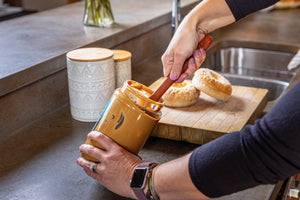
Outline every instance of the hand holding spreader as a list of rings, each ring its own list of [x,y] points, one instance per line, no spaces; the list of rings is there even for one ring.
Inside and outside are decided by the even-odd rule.
[[[162,96],[171,86],[175,81],[170,79],[170,74],[169,76],[165,78],[165,79],[159,87],[153,93],[149,98],[155,101],[158,101]],[[210,36],[206,35],[199,43],[198,45],[198,49],[202,48],[205,50],[207,50],[211,44],[212,42],[212,40]],[[182,70],[182,74],[183,73],[187,70],[188,65],[188,61],[191,57],[185,61],[184,66]]]

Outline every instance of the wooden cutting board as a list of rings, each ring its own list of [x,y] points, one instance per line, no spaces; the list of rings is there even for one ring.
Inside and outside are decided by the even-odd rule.
[[[162,116],[159,122],[153,130],[150,136],[182,141],[186,141],[191,143],[202,144],[206,143],[227,133],[240,130],[247,124],[254,123],[255,120],[261,116],[262,112],[268,101],[268,90],[264,89],[232,85],[232,95],[228,101],[224,102],[211,97],[202,92],[201,93],[198,102],[192,106],[180,108],[172,108],[164,106],[162,109]],[[154,91],[164,79],[162,77],[149,86]]]

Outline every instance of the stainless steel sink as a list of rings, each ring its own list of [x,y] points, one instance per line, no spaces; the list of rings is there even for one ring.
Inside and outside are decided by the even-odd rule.
[[[296,75],[296,70],[288,71],[286,67],[297,51],[297,49],[287,46],[283,46],[271,44],[254,43],[252,42],[230,41],[232,42],[223,42],[214,46],[211,50],[202,66],[219,72],[225,76],[233,85],[239,85],[269,89],[269,101],[277,99],[288,86],[290,81]]]
[[[269,101],[272,101],[277,99],[288,86],[289,84],[288,82],[275,80],[271,79],[262,78],[258,77],[247,76],[234,74],[223,74],[230,82],[231,84],[236,85],[246,86],[260,88],[264,88],[269,90],[268,93]]]

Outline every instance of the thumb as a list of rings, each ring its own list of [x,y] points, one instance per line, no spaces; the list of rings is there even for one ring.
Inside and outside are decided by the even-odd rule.
[[[174,62],[174,56],[173,52],[166,51],[162,56],[161,59],[163,66],[163,72],[165,77],[167,77],[170,73],[172,69]]]
[[[182,72],[182,70],[185,60],[182,56],[182,59],[180,56],[176,56],[178,57],[175,57],[172,68],[171,69],[170,75],[170,79],[175,81],[176,80],[179,78]]]

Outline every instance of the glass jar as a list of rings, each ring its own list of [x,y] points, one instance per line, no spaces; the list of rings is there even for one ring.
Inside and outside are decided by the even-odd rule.
[[[86,25],[92,26],[105,27],[110,25],[114,23],[114,18],[111,7],[110,0],[85,0],[85,10],[83,20],[83,24]]]
[[[137,155],[138,153],[145,143],[150,135],[152,130],[161,117],[161,112],[160,110],[163,104],[163,100],[158,101],[154,101],[148,98],[154,92],[147,87],[135,81],[127,80],[122,87],[115,90],[103,113],[94,127],[93,130],[101,132],[129,151]],[[90,140],[86,140],[85,144],[90,144],[99,148],[102,147],[97,143]],[[82,157],[95,162],[99,162],[96,159],[82,153]]]

